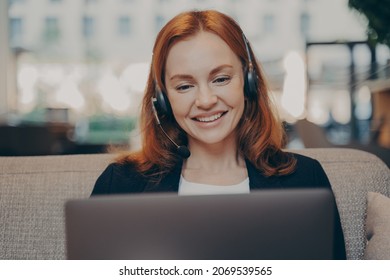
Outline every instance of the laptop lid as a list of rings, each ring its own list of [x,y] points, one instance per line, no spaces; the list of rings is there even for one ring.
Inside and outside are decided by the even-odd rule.
[[[201,260],[214,259],[330,259],[334,257],[334,245],[335,201],[331,191],[327,189],[289,189],[287,190],[266,190],[256,191],[249,194],[194,196],[179,196],[175,194],[153,194],[110,196],[99,196],[88,199],[68,201],[65,206],[67,253],[68,259],[136,259],[140,260],[151,259],[197,259]]]

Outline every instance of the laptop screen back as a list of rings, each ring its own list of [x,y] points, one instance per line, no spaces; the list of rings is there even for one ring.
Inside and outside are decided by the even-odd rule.
[[[70,259],[181,259],[185,260],[194,259],[204,260],[215,259],[333,259],[333,255],[335,204],[332,192],[327,189],[296,189],[292,190],[265,190],[236,195],[180,196],[176,194],[162,194],[103,196],[82,200],[73,200],[66,203],[65,211],[66,217],[67,256]]]

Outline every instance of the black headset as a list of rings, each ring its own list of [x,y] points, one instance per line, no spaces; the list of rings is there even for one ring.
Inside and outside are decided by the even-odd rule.
[[[242,34],[242,35],[245,45],[247,53],[248,59],[247,74],[246,72],[245,79],[244,92],[249,100],[257,100],[258,94],[258,75],[257,75],[253,65],[250,49],[249,42],[243,33]]]
[[[246,68],[246,75],[244,75],[245,82],[244,86],[244,90],[245,94],[249,100],[256,100],[258,93],[258,76],[255,71],[252,60],[250,49],[249,42],[243,33],[242,34],[243,39],[245,45],[248,58],[248,64]],[[153,105],[157,111],[158,114],[169,118],[173,116],[171,106],[166,94],[161,90],[156,81],[155,82],[155,88],[156,94],[154,99],[153,97]]]

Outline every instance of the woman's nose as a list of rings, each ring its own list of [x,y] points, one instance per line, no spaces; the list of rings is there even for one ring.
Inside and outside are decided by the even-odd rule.
[[[212,107],[217,103],[218,99],[217,97],[209,87],[200,88],[200,89],[196,99],[195,104],[198,107],[204,109],[208,109]]]

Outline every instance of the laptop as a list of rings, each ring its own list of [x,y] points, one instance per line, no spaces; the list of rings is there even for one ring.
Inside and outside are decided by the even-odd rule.
[[[227,259],[246,260],[252,259],[285,260],[334,259],[335,199],[330,189],[309,189],[260,190],[246,194],[222,195],[182,196],[175,194],[146,194],[103,196],[68,201],[65,206],[67,254],[67,259],[144,260],[207,260],[214,259],[223,260]]]

